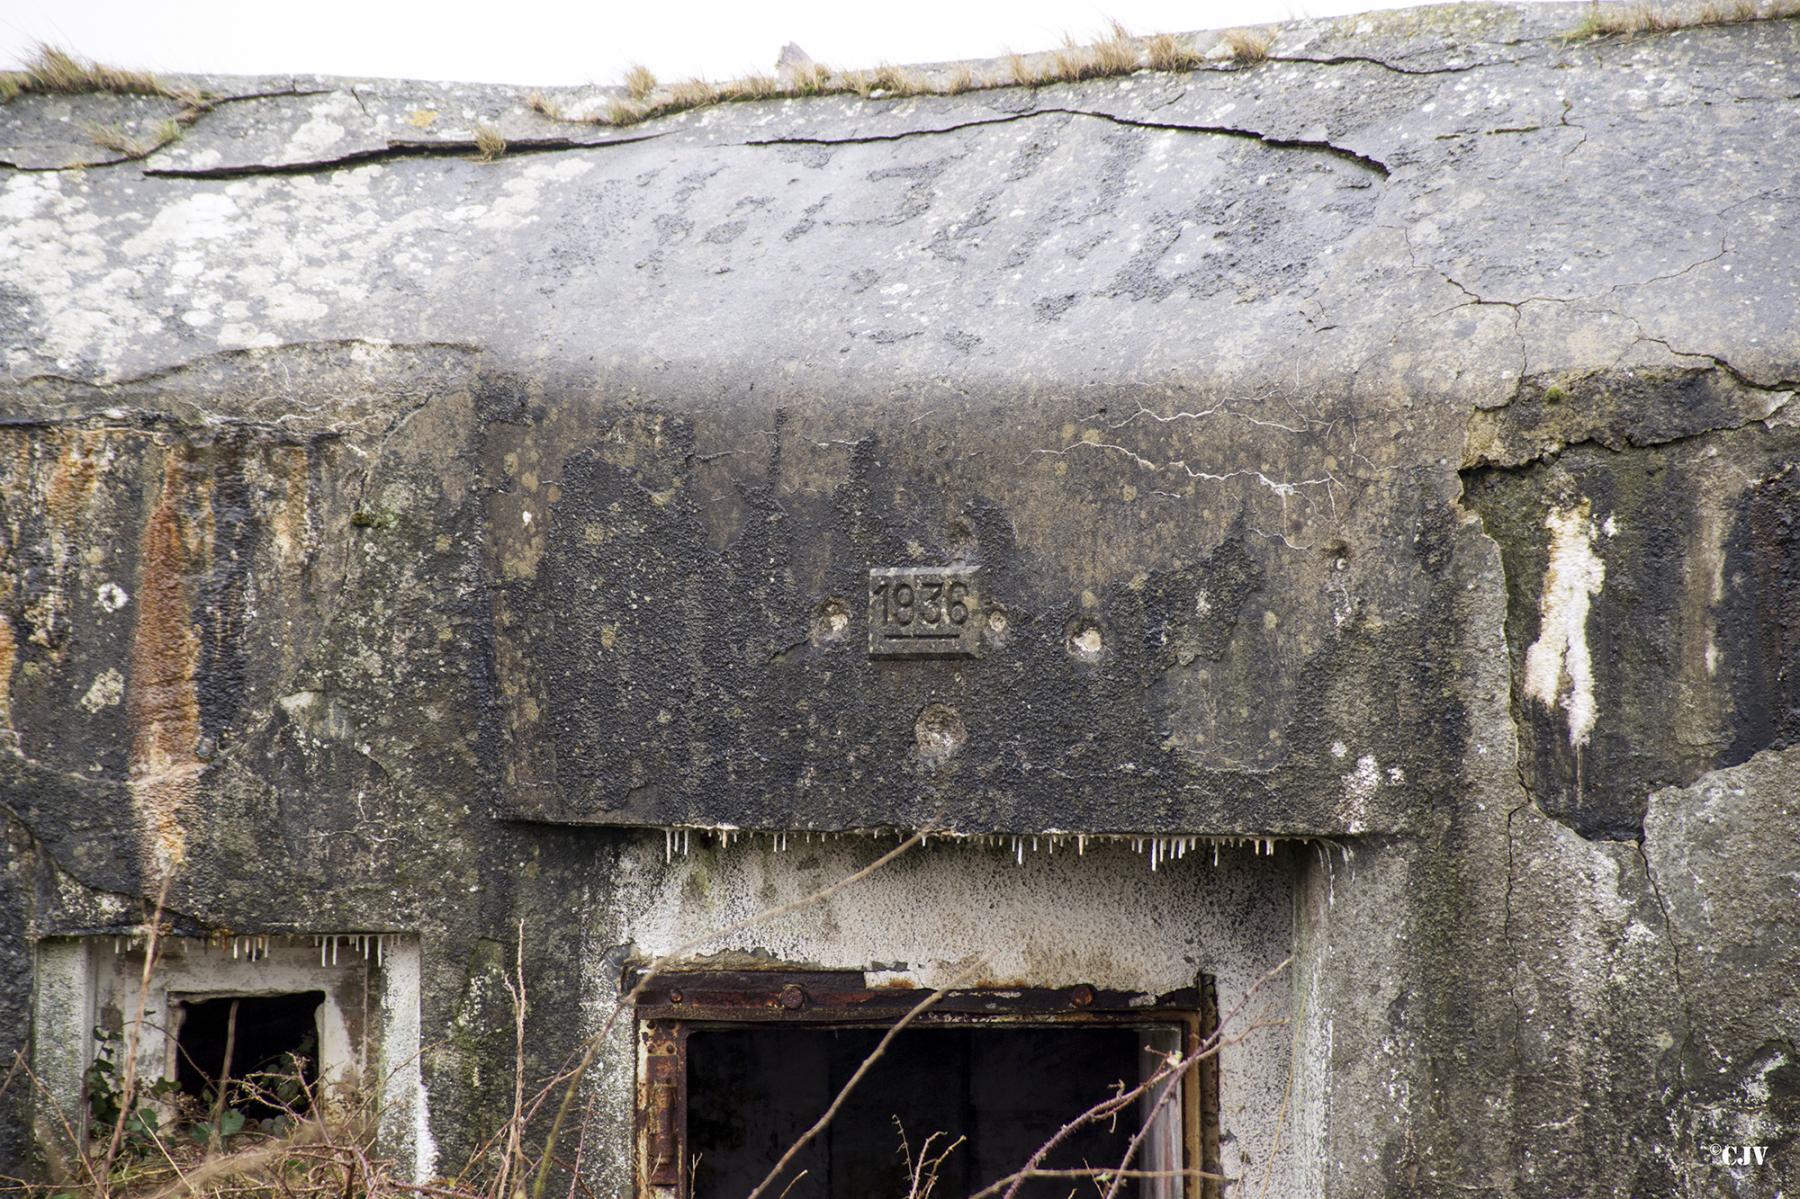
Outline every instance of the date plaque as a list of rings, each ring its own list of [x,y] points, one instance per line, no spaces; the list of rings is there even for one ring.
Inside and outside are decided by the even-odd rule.
[[[972,657],[977,654],[984,620],[978,569],[962,567],[870,568],[868,632],[870,657]]]

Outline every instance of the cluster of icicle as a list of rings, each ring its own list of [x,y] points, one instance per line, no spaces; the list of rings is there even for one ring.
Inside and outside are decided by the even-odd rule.
[[[1135,852],[1146,854],[1153,873],[1163,863],[1184,858],[1189,852],[1210,846],[1213,866],[1218,864],[1220,848],[1250,847],[1258,856],[1273,856],[1279,843],[1312,843],[1327,855],[1335,848],[1347,859],[1351,852],[1347,845],[1315,838],[1293,838],[1189,835],[1177,836],[1063,833],[1023,834],[969,834],[934,832],[921,834],[922,847],[934,838],[954,844],[1004,848],[1021,866],[1028,848],[1033,855],[1042,849],[1050,854],[1072,845],[1077,855],[1083,855],[1089,843],[1130,843]],[[753,831],[727,827],[665,826],[665,862],[671,862],[676,853],[689,854],[694,833],[713,838],[722,849],[739,840],[753,843],[760,837],[773,852],[788,849],[793,831]],[[904,839],[906,832],[895,830],[855,830],[844,832],[799,831],[804,843],[838,841],[848,837]]]
[[[320,950],[320,966],[325,967],[328,963],[334,966],[338,964],[340,946],[347,946],[352,953],[358,953],[364,961],[373,960],[378,967],[382,964],[384,948],[384,936],[377,934],[329,934],[314,936],[313,940]]]
[[[383,962],[385,937],[379,934],[324,934],[311,936],[312,944],[320,950],[320,966],[338,965],[341,948],[347,947],[350,953],[359,954],[364,961],[373,960],[378,967]],[[266,959],[270,951],[271,935],[230,935],[209,937],[203,945],[208,951],[229,949],[233,959],[254,962]],[[142,948],[145,942],[144,933],[113,937],[115,954]]]

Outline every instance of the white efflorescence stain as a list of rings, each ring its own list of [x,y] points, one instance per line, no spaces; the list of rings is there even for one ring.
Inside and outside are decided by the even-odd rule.
[[[1592,662],[1585,634],[1593,597],[1600,595],[1605,577],[1605,564],[1595,552],[1596,531],[1586,499],[1574,507],[1553,507],[1544,521],[1550,535],[1548,562],[1539,603],[1539,636],[1527,653],[1524,668],[1524,694],[1552,709],[1560,704],[1566,711],[1570,746],[1578,748],[1587,744],[1597,716]]]

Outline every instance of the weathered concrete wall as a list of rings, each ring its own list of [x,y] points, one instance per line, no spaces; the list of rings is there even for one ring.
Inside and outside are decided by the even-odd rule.
[[[84,122],[157,117],[153,98],[23,96],[0,109],[0,642],[0,1051],[25,1043],[32,944],[135,927],[165,870],[181,932],[416,932],[424,1098],[409,1118],[445,1165],[472,1152],[509,1102],[511,1017],[500,981],[524,921],[535,1071],[553,1071],[613,1000],[624,961],[874,850],[833,841],[814,864],[744,845],[659,866],[664,833],[599,825],[1333,837],[1355,851],[1149,873],[1096,841],[1079,865],[935,846],[859,897],[735,947],[824,963],[921,962],[914,930],[880,919],[906,879],[940,916],[990,894],[1034,946],[1047,944],[1036,887],[1066,871],[1094,893],[1067,931],[1119,939],[1120,896],[1156,913],[1133,951],[1083,965],[1141,979],[1172,951],[1240,980],[1292,951],[1286,1039],[1237,1061],[1243,1152],[1281,1139],[1274,1180],[1288,1195],[1773,1195],[1800,1182],[1792,978],[1800,941],[1792,852],[1796,596],[1791,396],[1800,379],[1793,160],[1800,24],[1777,20],[1571,44],[1580,7],[1438,9],[1284,27],[1270,63],[933,98],[738,103],[620,131],[547,121],[510,91],[325,80],[214,82],[235,96],[144,161],[108,161],[79,133]],[[870,567],[956,560],[984,567],[1008,634],[973,660],[873,664],[861,650],[861,590]],[[465,157],[473,120],[498,123],[516,151],[487,165]],[[27,1113],[16,1088],[0,1102],[0,1157],[19,1158]],[[1758,1169],[1714,1165],[1717,1143],[1765,1145]],[[1049,951],[1020,972],[1065,977]]]

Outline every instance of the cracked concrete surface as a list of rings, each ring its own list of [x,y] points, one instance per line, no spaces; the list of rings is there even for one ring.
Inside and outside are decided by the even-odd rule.
[[[189,931],[417,931],[424,1033],[469,1032],[424,1062],[442,1163],[479,1145],[511,1037],[465,997],[526,919],[546,1063],[604,1008],[638,930],[608,880],[622,869],[705,913],[719,856],[659,876],[666,828],[1324,838],[1354,852],[1287,849],[1266,875],[1294,900],[1291,1066],[1286,1145],[1233,1144],[1248,1187],[1274,1155],[1275,1194],[1775,1196],[1799,1179],[1793,756],[1800,742],[1799,301],[1792,169],[1800,21],[1770,21],[1571,44],[1584,5],[1430,8],[1284,26],[1268,63],[934,97],[730,103],[621,129],[543,118],[517,89],[365,80],[197,80],[224,100],[143,161],[111,162],[81,131],[91,121],[147,129],[169,105],[141,98],[24,96],[1,110],[0,355],[0,1005],[0,1030],[14,1031],[37,938],[130,929],[147,879],[179,849],[174,905]],[[857,651],[868,567],[977,562],[994,606],[979,658],[896,665]],[[1556,512],[1582,516],[1585,608],[1555,586]],[[741,843],[732,867],[790,884],[804,867]],[[1717,1166],[1710,1145],[1769,1145],[1760,1172]],[[472,162],[474,124],[495,126],[513,148],[495,163]],[[23,1118],[0,1106],[0,1161],[23,1153]],[[917,754],[922,713],[959,734]],[[564,90],[563,110],[593,112],[604,92]],[[1085,956],[1057,971],[1146,971]]]

